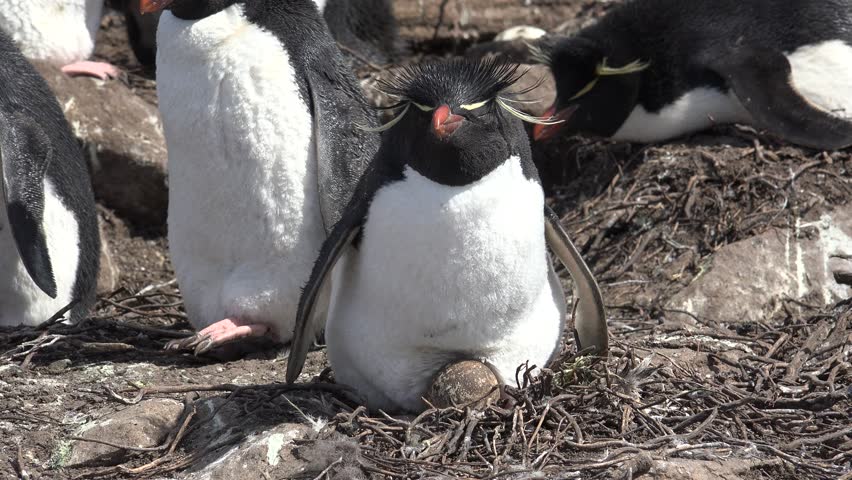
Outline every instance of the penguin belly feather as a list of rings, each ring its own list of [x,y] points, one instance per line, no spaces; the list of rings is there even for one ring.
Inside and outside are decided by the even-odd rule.
[[[243,16],[243,8],[239,3],[198,21],[184,21],[164,11],[158,28],[158,92],[169,156],[170,199],[168,219],[170,252],[191,323],[198,329],[225,318],[235,318],[269,325],[282,341],[290,339],[302,285],[306,282],[325,234],[319,209],[311,114],[299,87],[288,53],[273,34],[251,23]]]
[[[87,59],[94,51],[95,37],[100,24],[103,0],[0,0],[0,27],[10,35],[27,58],[48,61],[56,66],[60,66]]]
[[[485,360],[494,366],[506,383],[514,384],[516,368],[525,362],[542,368],[558,348],[565,310],[564,295],[550,268],[544,236],[542,187],[534,180],[525,178],[518,157],[513,157],[475,183],[458,187],[437,184],[407,166],[402,180],[380,188],[371,204],[358,250],[350,249],[335,268],[326,337],[331,362],[337,381],[355,387],[373,408],[399,408],[416,411],[432,377],[446,362],[465,358]]]
[[[77,277],[78,266],[80,261],[79,226],[74,214],[63,204],[51,182],[44,179],[44,210],[42,222],[46,237],[48,250],[57,287],[57,297],[52,299],[33,282],[20,257],[11,230],[5,204],[0,210],[0,272],[4,272],[0,277],[0,326],[28,325],[32,326],[41,324],[70,303],[74,297],[74,287]],[[0,206],[4,202],[0,196]]]

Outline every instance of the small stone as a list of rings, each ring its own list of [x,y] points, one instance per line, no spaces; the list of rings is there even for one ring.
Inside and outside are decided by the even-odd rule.
[[[159,446],[177,425],[184,407],[180,402],[169,399],[153,399],[144,401],[99,419],[82,427],[76,436],[95,439],[129,447],[152,447]],[[96,465],[116,465],[126,460],[130,452],[99,443],[80,441],[73,441],[70,447],[70,453],[64,461],[61,467],[74,467]]]
[[[480,408],[500,398],[500,391],[498,387],[500,383],[493,370],[481,362],[472,359],[449,364],[441,369],[433,378],[425,398],[437,408],[442,408],[471,405],[475,408]]]
[[[119,286],[120,272],[117,263],[113,260],[112,251],[108,236],[104,231],[103,224],[99,221],[99,225],[101,248],[99,269],[97,283],[97,291],[98,295],[112,293]]]
[[[60,373],[67,369],[71,364],[71,359],[61,359],[53,362],[48,365],[47,370],[51,373]]]

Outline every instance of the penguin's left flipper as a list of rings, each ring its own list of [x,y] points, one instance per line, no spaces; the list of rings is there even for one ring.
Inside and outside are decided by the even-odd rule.
[[[307,72],[307,81],[311,99],[314,141],[316,152],[318,193],[323,221],[328,233],[340,219],[363,173],[379,148],[380,139],[377,133],[356,127],[359,125],[374,128],[379,125],[376,114],[365,102],[359,86],[355,84],[352,76],[342,60],[332,61],[341,54],[335,49],[328,49],[327,56],[314,60]]]
[[[771,132],[790,142],[809,147],[826,150],[841,149],[852,145],[852,122],[834,115],[810,102],[793,86],[791,64],[782,52],[774,50],[738,47],[727,55],[720,56],[701,62],[725,79],[754,120],[756,126]]]
[[[364,220],[363,209],[359,208],[355,211],[348,212],[335,226],[322,246],[309,279],[303,290],[300,299],[288,363],[285,381],[289,384],[295,382],[303,368],[308,351],[314,341],[313,332],[309,327],[317,299],[327,278],[346,249],[358,235]],[[359,203],[357,197],[352,203]]]
[[[31,119],[21,114],[8,115],[4,112],[0,112],[0,169],[2,176],[5,205],[11,229],[19,254],[26,269],[35,284],[46,294],[52,298],[57,298],[57,289],[43,224],[44,206],[44,178],[54,154],[49,138],[42,128]]]
[[[558,215],[549,207],[545,205],[545,235],[547,243],[569,272],[574,284],[575,328],[575,333],[578,344],[578,351],[591,347],[593,355],[604,356],[608,350],[608,332],[605,309],[601,292],[594,277],[562,226]]]

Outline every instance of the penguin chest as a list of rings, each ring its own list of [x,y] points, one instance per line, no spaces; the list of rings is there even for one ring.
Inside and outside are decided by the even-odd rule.
[[[13,227],[7,215],[5,204],[0,200],[3,207],[0,211],[0,326],[37,325],[47,320],[58,311],[70,303],[73,298],[80,260],[80,243],[78,223],[74,215],[64,204],[49,180],[44,181],[44,200],[43,227],[46,236],[48,251],[57,287],[57,295],[55,299],[48,296],[33,282],[20,258],[12,231]]]
[[[189,308],[201,316],[218,316],[224,311],[243,311],[250,304],[260,317],[288,317],[297,304],[299,290],[309,276],[314,259],[325,236],[319,208],[311,116],[299,86],[300,79],[287,51],[273,34],[247,21],[239,4],[197,21],[183,21],[165,11],[159,23],[157,63],[159,103],[169,155],[169,249]]]
[[[296,72],[286,51],[276,37],[245,19],[239,4],[196,22],[179,20],[167,12],[162,15],[158,35],[158,94],[169,155],[170,195],[170,227],[191,235],[204,233],[212,250],[233,249],[233,255],[250,258],[268,254],[270,258],[293,247],[308,232],[315,238],[322,232],[316,189],[316,169],[312,137],[312,118],[300,91]],[[204,245],[205,239],[186,239],[197,247]],[[263,245],[272,251],[258,252],[257,245]]]
[[[699,86],[684,93],[656,112],[645,110],[647,109],[639,103],[612,137],[616,141],[653,142],[662,141],[717,125],[750,121],[751,117],[733,91],[724,92],[712,87]]]
[[[0,27],[6,31],[19,46],[26,57],[33,59],[46,60],[58,66],[83,60],[90,56],[94,48],[95,36],[100,24],[103,0],[0,0]]]
[[[334,287],[341,293],[333,315],[349,325],[362,323],[363,334],[373,335],[401,348],[433,348],[452,351],[484,352],[502,342],[539,309],[545,291],[549,302],[548,261],[543,233],[543,194],[539,183],[524,177],[518,157],[513,157],[479,181],[463,187],[450,187],[434,183],[409,167],[405,172],[405,179],[380,189],[372,202],[357,254],[347,259],[346,272],[350,276]]]
[[[803,46],[788,54],[787,57],[791,67],[791,83],[798,92],[813,105],[837,117],[848,120],[852,120],[852,45],[840,40],[833,40],[825,42]]]

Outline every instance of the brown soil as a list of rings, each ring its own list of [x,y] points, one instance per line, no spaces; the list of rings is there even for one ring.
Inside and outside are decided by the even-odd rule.
[[[692,281],[718,248],[774,227],[790,227],[797,218],[809,220],[832,208],[848,206],[852,197],[851,152],[827,154],[790,147],[743,127],[724,127],[663,145],[643,146],[579,138],[535,147],[535,156],[550,193],[550,201],[598,277],[608,306],[614,348],[610,360],[594,367],[572,358],[573,340],[566,335],[565,356],[545,374],[479,415],[463,409],[431,410],[416,419],[369,416],[334,391],[316,394],[334,400],[338,413],[328,428],[359,440],[362,472],[378,478],[576,478],[569,473],[583,471],[582,478],[638,478],[654,459],[718,460],[733,457],[744,464],[740,478],[806,479],[839,477],[852,471],[852,439],[848,428],[852,410],[852,373],[847,345],[852,330],[852,302],[816,309],[795,301],[764,322],[727,327],[702,318],[688,329],[667,317],[666,301]],[[189,332],[174,279],[162,226],[132,229],[105,208],[101,213],[121,275],[121,288],[101,298],[90,320],[79,325],[0,331],[0,478],[59,478],[136,478],[113,468],[57,469],[70,436],[85,422],[125,407],[119,397],[130,398],[142,387],[156,392],[156,386],[263,385],[282,381],[287,359],[275,352],[257,353],[229,362],[164,352],[163,343]],[[141,70],[126,45],[122,16],[111,13],[104,18],[97,55],[126,69],[129,83],[144,99],[157,104],[152,73]],[[165,479],[177,474],[193,447],[179,444],[175,454],[143,474]],[[316,376],[326,367],[324,351],[311,352],[305,372]],[[257,392],[205,392],[256,406]],[[128,465],[140,466],[163,453],[139,453]],[[574,2],[595,16],[604,10],[599,2]],[[799,375],[794,383],[784,379],[790,369]],[[183,398],[180,394],[147,394]]]

